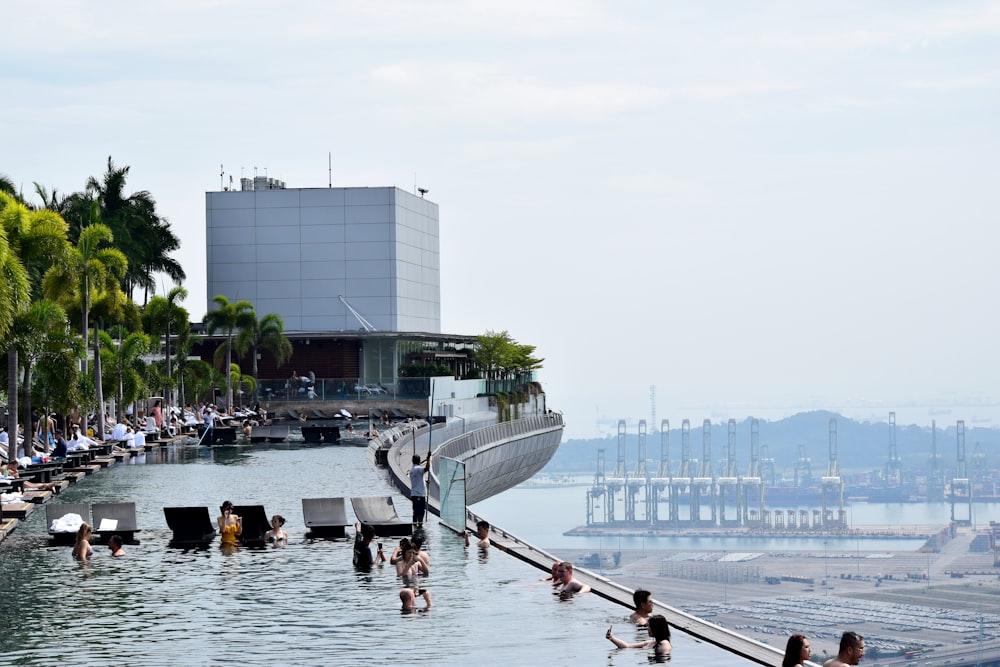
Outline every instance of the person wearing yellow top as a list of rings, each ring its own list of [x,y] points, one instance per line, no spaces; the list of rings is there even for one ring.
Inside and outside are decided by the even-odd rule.
[[[233,513],[233,505],[230,500],[225,500],[220,509],[222,514],[218,519],[219,530],[222,545],[236,545],[238,541],[237,538],[242,534],[242,521],[241,517]]]

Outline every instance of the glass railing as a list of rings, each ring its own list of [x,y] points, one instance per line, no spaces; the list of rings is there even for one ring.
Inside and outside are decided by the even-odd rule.
[[[303,402],[316,401],[408,399],[426,400],[430,394],[431,383],[428,377],[412,378],[386,378],[374,381],[363,381],[358,378],[315,378],[308,376],[302,376],[295,379],[267,379],[263,378],[258,381],[258,401],[299,401]]]

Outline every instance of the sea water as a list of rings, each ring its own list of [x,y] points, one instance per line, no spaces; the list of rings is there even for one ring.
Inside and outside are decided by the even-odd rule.
[[[591,594],[560,602],[538,570],[496,550],[483,554],[432,519],[427,526],[431,573],[425,583],[434,598],[431,612],[401,615],[398,593],[402,586],[391,566],[360,574],[351,567],[352,540],[306,540],[301,510],[301,498],[391,495],[402,518],[410,519],[409,502],[391,489],[385,473],[373,467],[367,449],[332,446],[203,447],[179,445],[158,449],[129,464],[117,465],[82,480],[49,502],[136,502],[140,544],[126,546],[127,556],[114,560],[104,546],[95,544],[93,561],[84,565],[71,559],[69,547],[49,544],[44,508],[38,508],[0,547],[0,655],[5,665],[336,665],[340,664],[449,665],[501,664],[546,665],[646,665],[651,657],[647,650],[616,650],[604,637],[610,623],[622,638],[635,642],[644,637],[623,621],[628,611]],[[214,522],[219,504],[228,499],[239,505],[262,504],[268,514],[283,514],[291,538],[287,547],[222,551],[217,540],[206,549],[170,548],[163,506],[208,506]],[[673,662],[683,664],[743,665],[746,661],[675,631]],[[519,492],[506,492],[495,500],[514,504],[526,502]],[[539,534],[541,546],[561,540],[557,534]],[[389,554],[397,539],[382,539]]]
[[[927,541],[922,538],[856,538],[852,536],[785,537],[771,536],[696,536],[679,534],[671,535],[618,535],[592,536],[568,535],[563,533],[586,523],[586,486],[565,485],[548,487],[522,485],[493,498],[477,503],[472,509],[511,531],[522,539],[548,550],[573,549],[609,552],[632,549],[723,550],[744,549],[762,551],[822,551],[836,544],[854,551],[909,551],[919,549]],[[931,526],[945,527],[950,519],[950,504],[944,502],[875,504],[855,502],[845,505],[849,526],[862,530],[869,526],[894,526],[904,529]],[[1000,503],[975,503],[972,517],[978,526],[985,527],[991,519],[1000,521]],[[735,517],[735,508],[729,508],[726,515]]]

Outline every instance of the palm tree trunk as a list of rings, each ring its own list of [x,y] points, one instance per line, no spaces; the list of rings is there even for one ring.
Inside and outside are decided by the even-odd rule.
[[[167,323],[165,340],[166,356],[166,371],[168,382],[167,391],[165,395],[166,409],[169,421],[170,410],[172,402],[173,385],[172,380],[170,349],[170,312],[168,303]]]
[[[21,383],[21,387],[24,394],[22,402],[23,418],[21,422],[24,426],[25,430],[25,454],[30,456],[30,443],[33,439],[35,430],[32,424],[32,410],[30,386],[30,361],[26,359],[23,377]]]
[[[8,452],[9,460],[16,458],[17,450],[16,437],[17,439],[18,407],[17,382],[18,372],[18,354],[16,349],[12,345],[8,350],[8,399],[7,430],[9,443],[8,446]]]
[[[99,351],[99,333],[101,326],[100,320],[95,326],[94,347],[95,360],[94,367],[94,380],[97,406],[98,410],[97,417],[97,439],[104,440],[105,430],[105,407],[101,374],[101,363]]]
[[[232,330],[230,330],[227,341],[227,358],[225,371],[227,391],[227,399],[226,408],[228,413],[232,415],[232,397],[233,399],[231,380],[231,372],[232,344]]]
[[[81,376],[86,377],[88,373],[87,353],[88,345],[89,319],[89,279],[84,272],[81,311],[82,329],[83,345],[84,353],[81,362]],[[81,431],[85,436],[88,430],[88,416],[89,410],[86,406],[81,412]],[[95,435],[97,440],[103,440],[103,430]]]

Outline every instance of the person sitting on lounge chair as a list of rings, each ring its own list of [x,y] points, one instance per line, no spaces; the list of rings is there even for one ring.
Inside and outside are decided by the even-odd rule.
[[[52,482],[35,482],[26,480],[23,487],[27,490],[49,490],[58,494],[61,487],[58,483]],[[8,478],[19,479],[18,467],[19,469],[19,464],[17,460],[11,460],[7,465],[7,474]]]

